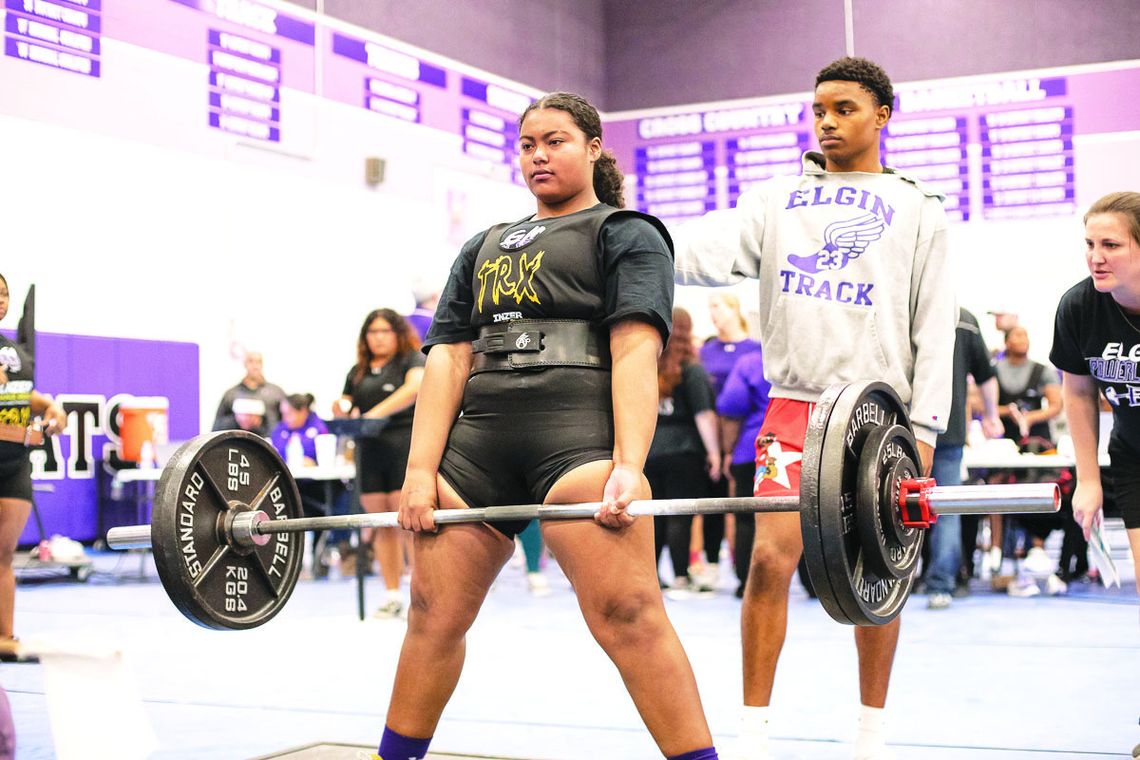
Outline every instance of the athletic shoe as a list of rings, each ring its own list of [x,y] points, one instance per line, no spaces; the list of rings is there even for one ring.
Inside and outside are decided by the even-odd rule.
[[[950,593],[940,592],[935,592],[930,594],[927,603],[927,608],[933,610],[940,610],[950,608],[952,600]]]
[[[993,547],[985,553],[986,565],[993,575],[1000,574],[1002,565],[1002,552],[1000,547]]]
[[[686,576],[679,576],[674,579],[665,593],[666,598],[676,601],[683,600],[690,598],[690,579]]]
[[[1015,579],[1007,588],[1007,595],[1020,598],[1027,598],[1036,596],[1040,594],[1040,589],[1032,578],[1026,577]]]
[[[1056,574],[1051,574],[1046,579],[1046,593],[1051,596],[1066,594],[1068,590],[1068,585],[1060,578]]]
[[[39,663],[39,656],[26,652],[20,644],[17,637],[0,639],[0,662],[9,663],[19,663],[30,664]]]
[[[719,564],[713,563],[704,566],[698,575],[696,586],[697,593],[702,594],[710,594],[715,593],[716,588],[719,577]]]
[[[532,595],[538,597],[548,596],[552,592],[548,582],[545,576],[538,572],[527,572],[527,581],[529,590]]]
[[[399,618],[403,610],[403,605],[401,601],[396,599],[390,599],[373,613],[373,618],[386,619]]]
[[[1028,552],[1022,564],[1025,571],[1036,578],[1045,578],[1050,575],[1056,570],[1056,566],[1046,553],[1042,547],[1033,547]]]

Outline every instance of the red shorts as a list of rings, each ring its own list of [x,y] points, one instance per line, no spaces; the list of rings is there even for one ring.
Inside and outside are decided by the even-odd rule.
[[[808,424],[815,407],[815,403],[774,397],[769,405],[756,442],[756,473],[754,481],[754,496],[799,495],[802,455]]]

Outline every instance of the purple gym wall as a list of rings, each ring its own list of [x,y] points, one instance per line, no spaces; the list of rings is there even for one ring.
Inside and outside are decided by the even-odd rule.
[[[44,525],[45,538],[57,533],[81,542],[100,538],[98,485],[109,481],[97,472],[112,455],[118,440],[117,407],[124,394],[136,396],[162,396],[169,400],[169,441],[183,441],[199,433],[199,396],[198,345],[184,343],[42,333],[37,333],[36,356],[36,388],[59,399],[69,416],[68,429],[33,452],[35,499]],[[41,537],[34,517],[30,518],[20,539],[21,545],[37,543]],[[136,519],[118,508],[103,529]],[[13,340],[15,333],[4,331]]]
[[[754,0],[474,0],[458,3],[453,0],[323,0],[325,13],[540,89],[573,89],[610,111],[807,91],[819,67],[845,53],[843,0],[803,0],[795,3]],[[1136,58],[1140,53],[1140,20],[1135,0],[1100,0],[1085,3],[1063,0],[852,0],[855,52],[879,61],[898,82]],[[314,9],[313,0],[296,3]]]
[[[566,2],[523,0],[427,0],[323,0],[324,13],[501,76],[547,91],[570,88],[599,103],[606,94],[606,44],[603,0],[570,0]],[[313,8],[311,1],[298,4]]]

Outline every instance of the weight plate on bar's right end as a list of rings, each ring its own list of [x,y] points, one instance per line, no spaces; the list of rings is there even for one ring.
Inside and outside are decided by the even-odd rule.
[[[800,521],[803,549],[803,563],[806,567],[813,590],[819,602],[833,619],[846,624],[854,624],[838,601],[839,592],[833,588],[827,568],[820,531],[820,524],[823,510],[820,503],[820,483],[824,441],[832,408],[846,385],[836,384],[827,388],[819,398],[812,413],[805,436],[801,465],[800,498]]]
[[[901,480],[917,477],[916,461],[921,458],[911,431],[900,424],[874,428],[865,438],[859,460],[856,499],[856,513],[865,564],[882,577],[901,579],[913,572],[921,553],[923,532],[916,528],[908,528],[902,524],[898,500]]]
[[[801,527],[806,565],[820,602],[832,617],[840,622],[861,625],[884,625],[899,615],[907,599],[914,579],[912,575],[899,579],[884,577],[868,567],[864,560],[859,528],[857,506],[858,462],[867,436],[875,429],[898,424],[910,428],[906,410],[891,386],[878,381],[864,381],[843,385],[830,386],[821,396],[809,426],[805,442],[803,471],[813,473],[801,495]]]
[[[225,431],[196,437],[180,447],[164,469],[155,491],[151,533],[153,553],[160,578],[172,602],[187,618],[204,627],[222,630],[246,629],[262,625],[277,614],[291,595],[301,570],[304,541],[301,533],[274,533],[262,546],[243,546],[234,542],[227,526],[236,511],[261,510],[272,519],[291,519],[303,516],[300,495],[286,465],[270,443],[246,431]]]

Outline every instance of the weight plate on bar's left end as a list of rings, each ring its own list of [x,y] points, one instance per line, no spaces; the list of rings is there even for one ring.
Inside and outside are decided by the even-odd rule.
[[[906,409],[890,386],[875,380],[829,387],[821,397],[809,426],[804,451],[804,472],[813,472],[801,494],[801,530],[804,541],[804,554],[810,577],[820,602],[832,617],[840,622],[859,625],[883,625],[897,617],[908,598],[914,578],[911,574],[902,579],[883,577],[865,564],[858,521],[857,502],[859,460],[867,435],[873,430],[894,425],[910,428]]]
[[[225,532],[226,516],[237,510],[262,510],[272,519],[291,519],[303,516],[298,488],[281,458],[267,441],[246,431],[225,431],[196,437],[179,448],[165,468],[156,487],[152,520],[152,544],[157,570],[170,599],[187,618],[205,627],[222,630],[246,629],[264,624],[280,611],[296,586],[302,563],[304,538],[302,533],[275,533],[264,546],[235,546]]]

